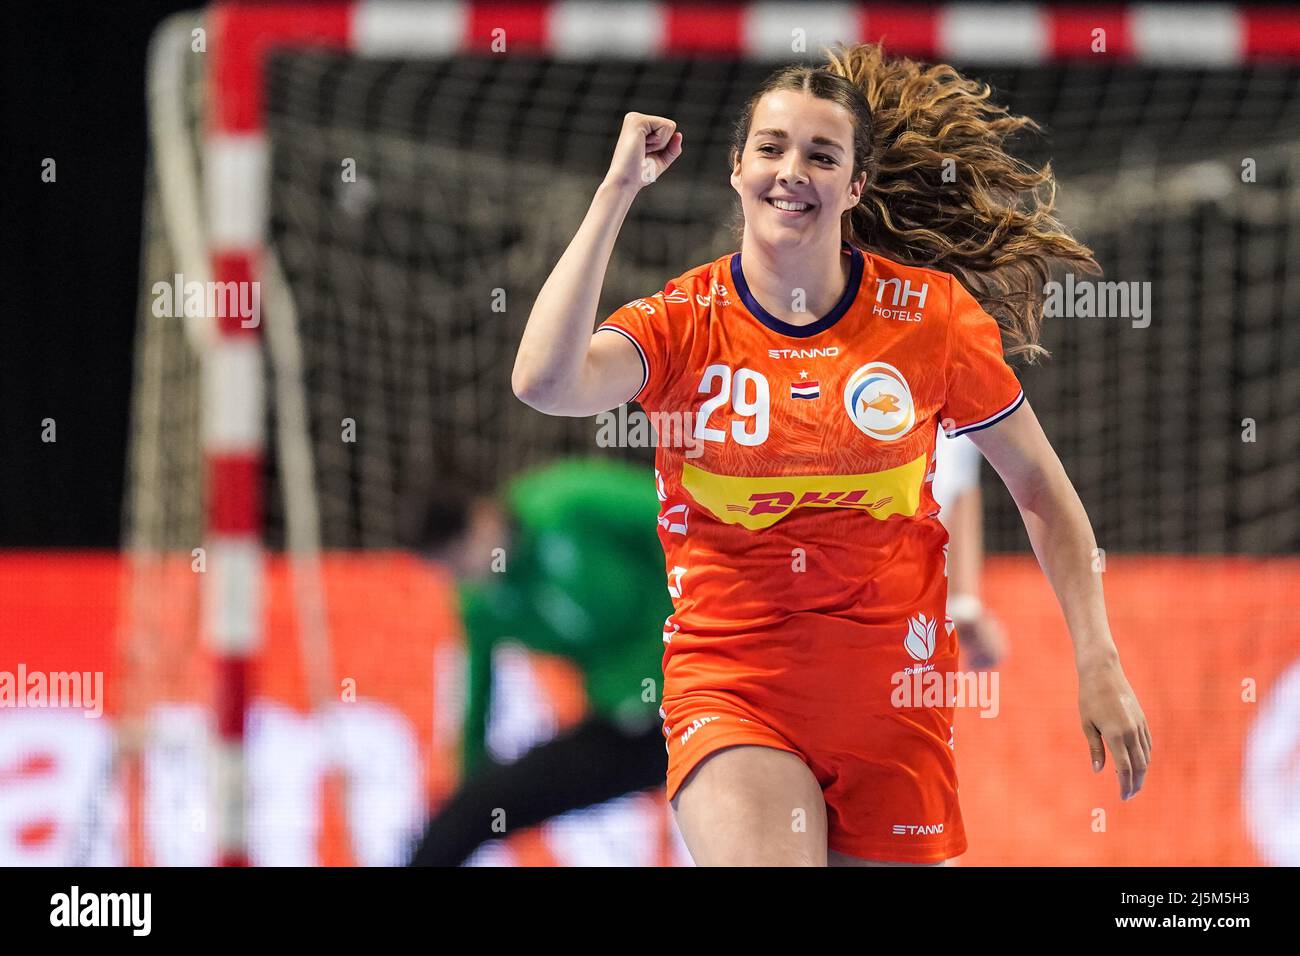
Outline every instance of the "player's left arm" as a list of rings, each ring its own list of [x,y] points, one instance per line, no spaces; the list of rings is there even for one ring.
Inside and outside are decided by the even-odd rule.
[[[1088,740],[1095,772],[1105,765],[1105,744],[1110,748],[1119,776],[1122,799],[1128,799],[1140,790],[1150,761],[1152,742],[1147,720],[1123,671],[1108,624],[1100,576],[1095,569],[1097,550],[1095,538],[1085,509],[1027,400],[1018,409],[993,425],[970,433],[972,440],[1001,477],[1018,506],[1036,556],[1061,605],[1073,644],[1079,683],[1079,704],[1083,730]]]

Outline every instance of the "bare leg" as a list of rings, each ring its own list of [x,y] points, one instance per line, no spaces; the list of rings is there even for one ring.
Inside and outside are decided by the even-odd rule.
[[[686,779],[673,801],[674,816],[687,847],[698,866],[825,866],[827,862],[827,836],[824,794],[812,773],[801,759],[790,752],[756,745],[739,745],[715,752],[698,765]]]

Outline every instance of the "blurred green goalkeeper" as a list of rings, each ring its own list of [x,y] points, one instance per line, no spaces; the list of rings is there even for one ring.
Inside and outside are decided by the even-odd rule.
[[[664,782],[667,760],[659,714],[664,622],[673,609],[664,585],[664,553],[656,532],[659,506],[649,468],[598,459],[560,461],[516,476],[493,498],[464,486],[424,498],[408,518],[412,544],[426,558],[445,564],[455,573],[468,651],[462,786],[430,820],[410,865],[453,866],[462,863],[480,844],[505,835],[493,830],[494,810],[503,809],[511,831]],[[568,658],[583,674],[590,712],[578,725],[506,764],[495,760],[486,748],[494,647],[507,640],[534,651]]]

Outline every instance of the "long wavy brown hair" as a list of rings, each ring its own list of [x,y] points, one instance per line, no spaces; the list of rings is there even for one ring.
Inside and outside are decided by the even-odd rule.
[[[1039,344],[1046,285],[1061,266],[1097,274],[1101,271],[1090,248],[1074,239],[1055,215],[1056,183],[1050,162],[1038,168],[1008,153],[1007,140],[1020,131],[1042,132],[1037,122],[992,102],[990,85],[964,77],[948,64],[923,65],[906,58],[888,58],[876,44],[840,45],[826,51],[827,66],[792,65],[771,74],[751,97],[733,131],[729,161],[734,169],[747,141],[754,112],[762,96],[776,90],[802,91],[838,103],[854,118],[853,182],[865,171],[869,178],[858,205],[844,214],[843,239],[899,263],[942,270],[955,275],[1002,328],[1006,355],[1033,362],[1049,353]]]

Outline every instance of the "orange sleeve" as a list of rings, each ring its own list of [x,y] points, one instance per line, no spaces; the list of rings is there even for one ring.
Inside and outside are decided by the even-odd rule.
[[[641,359],[643,371],[641,386],[627,401],[636,401],[647,407],[658,408],[671,379],[672,365],[671,358],[677,347],[676,337],[682,332],[682,323],[690,318],[689,297],[669,282],[664,291],[627,303],[619,308],[597,327],[596,332],[607,331],[621,335],[634,345]]]
[[[975,299],[955,277],[950,277],[951,312],[948,333],[948,358],[945,374],[946,395],[940,414],[940,425],[953,437],[987,428],[1011,414],[1025,399],[1015,373],[1004,359],[1001,335],[997,321],[980,307]]]

